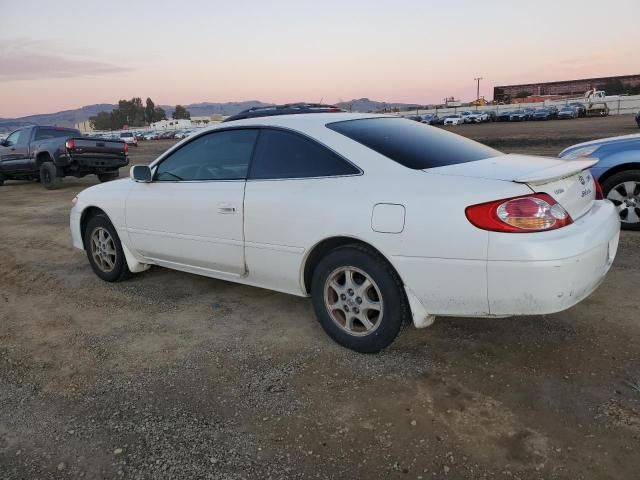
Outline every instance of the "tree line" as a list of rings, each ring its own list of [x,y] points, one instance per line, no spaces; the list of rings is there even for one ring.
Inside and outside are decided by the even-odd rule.
[[[135,97],[130,100],[119,100],[117,108],[110,112],[103,111],[94,116],[89,119],[94,130],[117,130],[122,129],[126,124],[130,127],[142,127],[158,121],[167,119],[166,113],[164,109],[155,105],[151,98],[147,98],[144,105],[140,97]],[[191,115],[187,109],[180,105],[176,105],[175,109],[172,116],[173,119],[190,119]]]

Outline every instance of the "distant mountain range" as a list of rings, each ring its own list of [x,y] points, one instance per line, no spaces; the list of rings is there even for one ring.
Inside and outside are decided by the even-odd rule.
[[[96,104],[81,107],[81,108],[53,113],[32,115],[18,118],[0,118],[0,131],[7,131],[24,126],[33,125],[55,125],[67,127],[72,127],[77,123],[84,121],[102,111],[110,112],[118,106],[115,104]],[[249,101],[216,103],[206,102],[184,105],[192,116],[207,116],[215,114],[220,114],[226,116],[235,114],[252,107],[274,105],[255,100]],[[397,103],[373,101],[367,98],[361,98],[335,104],[348,111],[359,112],[371,112],[396,109],[409,110],[421,106],[416,104]],[[166,114],[170,118],[176,106],[164,105],[159,105],[165,110]]]
[[[424,106],[420,104],[397,103],[389,102],[383,102],[371,100],[367,98],[361,98],[349,101],[339,102],[335,104],[335,105],[348,111],[368,113],[370,112],[391,111],[396,110],[404,111],[419,108],[424,108]]]

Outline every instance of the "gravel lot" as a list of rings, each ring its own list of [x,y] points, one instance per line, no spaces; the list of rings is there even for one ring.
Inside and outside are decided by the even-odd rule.
[[[549,316],[508,319],[440,319],[428,330],[406,329],[389,350],[377,355],[360,355],[337,346],[321,331],[308,300],[155,267],[118,285],[102,283],[91,271],[83,253],[70,247],[68,213],[73,195],[97,181],[94,176],[79,180],[66,178],[62,190],[47,192],[38,183],[10,182],[0,189],[0,479],[90,478],[215,479],[367,478],[454,479],[637,479],[640,471],[640,235],[624,232],[615,264],[603,285],[588,300],[565,312]],[[507,151],[554,154],[567,145],[592,138],[638,132],[629,116],[598,119],[457,127],[453,131],[491,143]],[[157,141],[132,148],[132,161],[144,164],[173,142]]]

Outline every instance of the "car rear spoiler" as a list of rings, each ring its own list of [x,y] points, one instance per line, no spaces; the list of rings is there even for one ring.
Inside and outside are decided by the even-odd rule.
[[[516,183],[533,184],[543,184],[552,181],[568,177],[585,170],[598,163],[598,159],[585,158],[580,160],[574,160],[566,161],[560,164],[537,171],[512,180]]]

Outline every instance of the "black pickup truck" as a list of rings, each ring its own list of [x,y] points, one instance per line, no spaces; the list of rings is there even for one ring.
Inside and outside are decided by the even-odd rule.
[[[74,129],[44,126],[30,126],[13,131],[0,145],[0,186],[7,180],[38,180],[48,189],[59,188],[63,176],[83,177],[89,174],[96,174],[101,182],[112,180],[118,177],[120,167],[128,165],[128,146],[122,141],[83,137],[79,131]]]

